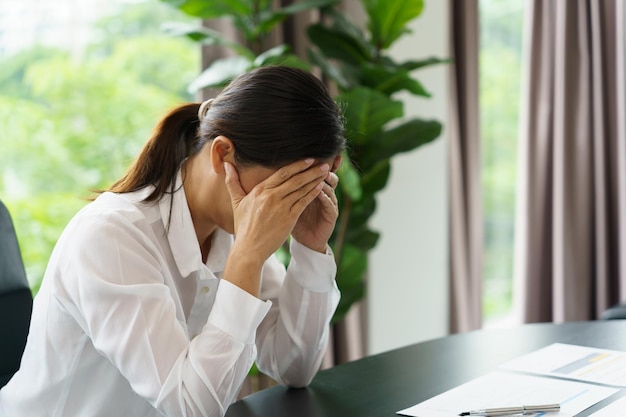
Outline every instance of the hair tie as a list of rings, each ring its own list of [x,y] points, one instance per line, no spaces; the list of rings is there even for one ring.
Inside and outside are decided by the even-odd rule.
[[[201,104],[198,111],[198,116],[199,120],[202,120],[205,116],[214,100],[215,99],[211,98],[201,103]]]

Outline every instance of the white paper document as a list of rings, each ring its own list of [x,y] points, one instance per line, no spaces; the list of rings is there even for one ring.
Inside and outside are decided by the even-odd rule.
[[[617,386],[626,387],[626,352],[617,351],[564,344],[554,344],[518,358],[502,366],[502,369],[527,372],[546,375]]]
[[[626,416],[626,397],[622,397],[614,402],[598,411],[593,413],[588,416],[590,417],[609,417]]]
[[[504,372],[493,372],[459,386],[414,406],[397,412],[401,415],[419,417],[456,417],[462,412],[478,409],[528,405],[550,404],[559,403],[561,407],[561,411],[557,413],[550,413],[549,417],[570,417],[575,415],[617,392],[616,388],[599,386],[581,382]],[[533,416],[540,416],[544,414],[540,413]]]

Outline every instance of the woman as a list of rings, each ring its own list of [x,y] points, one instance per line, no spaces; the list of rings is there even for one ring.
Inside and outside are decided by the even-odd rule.
[[[303,71],[284,67],[263,67],[238,77],[212,101],[178,107],[162,120],[127,173],[75,216],[57,242],[34,307],[30,333],[20,370],[0,393],[0,413],[3,417],[26,416],[221,416],[235,397],[254,360],[262,371],[286,385],[307,386],[319,367],[328,342],[328,325],[340,297],[334,281],[336,266],[327,244],[339,212],[334,192],[338,179],[335,173],[344,145],[342,118],[337,107],[318,79]],[[286,271],[273,254],[289,238],[292,259]]]

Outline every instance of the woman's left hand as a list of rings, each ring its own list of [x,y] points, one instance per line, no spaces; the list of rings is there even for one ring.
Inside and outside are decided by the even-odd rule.
[[[297,241],[311,249],[325,254],[328,241],[334,229],[336,221],[338,217],[338,204],[335,192],[339,179],[334,171],[340,161],[336,161],[324,182],[322,190],[318,196],[303,212],[300,216],[291,234]]]

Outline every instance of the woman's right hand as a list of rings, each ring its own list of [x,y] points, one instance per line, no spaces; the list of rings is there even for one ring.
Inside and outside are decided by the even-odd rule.
[[[226,266],[224,277],[254,295],[258,295],[261,269],[264,263],[285,241],[304,210],[318,196],[329,173],[328,164],[313,165],[313,158],[302,161],[298,161],[280,168],[266,179],[257,184],[249,193],[245,192],[240,182],[239,174],[233,165],[227,162],[224,164],[226,175],[226,186],[231,198],[236,239]]]

